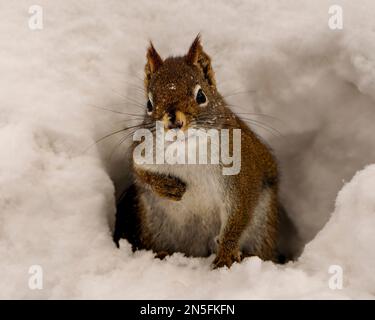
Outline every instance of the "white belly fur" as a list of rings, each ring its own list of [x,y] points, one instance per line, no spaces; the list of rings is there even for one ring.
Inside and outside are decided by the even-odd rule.
[[[155,250],[169,250],[175,252],[182,252],[187,255],[198,256],[207,256],[216,251],[216,243],[215,238],[219,235],[222,222],[222,218],[225,214],[224,192],[222,186],[222,179],[221,170],[218,166],[210,165],[153,165],[142,168],[151,171],[156,171],[159,173],[170,174],[179,178],[187,184],[187,189],[180,202],[162,198],[151,191],[149,191],[142,195],[141,200],[146,212],[147,225],[153,236],[153,246]]]
[[[223,177],[219,166],[195,165],[150,165],[152,166],[141,166],[146,170],[172,175],[182,179],[187,185],[187,189],[180,202],[162,198],[150,190],[141,196],[141,200],[144,207],[148,226],[153,238],[153,250],[160,251],[182,252],[189,256],[207,256],[218,251],[216,240],[222,231],[230,211],[226,208],[230,208],[225,200],[226,196]],[[265,189],[259,198],[258,203],[253,213],[251,222],[240,238],[240,249],[247,253],[255,253],[264,241],[263,237],[266,233],[267,219],[269,212],[271,200],[271,191]]]

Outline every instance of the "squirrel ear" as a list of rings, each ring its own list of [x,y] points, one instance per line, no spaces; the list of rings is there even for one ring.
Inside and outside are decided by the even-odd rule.
[[[205,78],[211,86],[216,86],[215,76],[211,64],[211,58],[204,51],[200,41],[200,34],[198,34],[190,47],[189,51],[185,57],[187,63],[197,66],[203,73]]]
[[[163,64],[163,60],[155,49],[152,43],[150,41],[150,45],[147,51],[147,62],[145,66],[145,80],[146,88],[148,83],[151,78],[152,74],[156,72],[159,67]]]

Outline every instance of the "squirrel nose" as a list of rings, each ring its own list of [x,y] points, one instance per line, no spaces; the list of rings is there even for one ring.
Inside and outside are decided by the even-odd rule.
[[[169,121],[168,122],[168,126],[167,124],[168,129],[180,129],[183,127],[184,123],[182,119],[179,117],[177,120],[176,112],[174,111],[170,112],[168,112]]]
[[[184,113],[180,111],[171,110],[167,112],[163,119],[165,128],[170,129],[179,129],[183,128],[186,124],[186,118]]]

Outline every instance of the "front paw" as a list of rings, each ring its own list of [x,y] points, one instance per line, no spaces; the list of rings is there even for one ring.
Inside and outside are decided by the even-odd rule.
[[[230,268],[234,262],[241,262],[241,253],[239,250],[229,251],[225,251],[219,250],[219,251],[214,261],[213,260],[213,265],[214,269],[220,268],[226,266]]]
[[[181,201],[182,197],[186,191],[186,184],[181,181],[177,181],[171,180],[173,181],[169,181],[162,185],[155,188],[155,191],[162,197],[172,200],[177,201]]]
[[[155,254],[155,258],[162,260],[164,260],[167,256],[171,255],[166,251],[159,251]]]

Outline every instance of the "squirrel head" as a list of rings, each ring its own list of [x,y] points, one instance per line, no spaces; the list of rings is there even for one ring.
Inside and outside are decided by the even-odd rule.
[[[193,126],[199,126],[210,114],[217,113],[222,104],[222,99],[217,91],[214,73],[211,63],[211,59],[204,51],[200,39],[199,34],[191,45],[186,55],[181,57],[170,57],[164,60],[160,56],[151,42],[147,52],[147,60],[145,68],[145,91],[147,95],[147,108],[146,117],[151,121],[162,121],[166,129],[180,129],[185,130]]]

